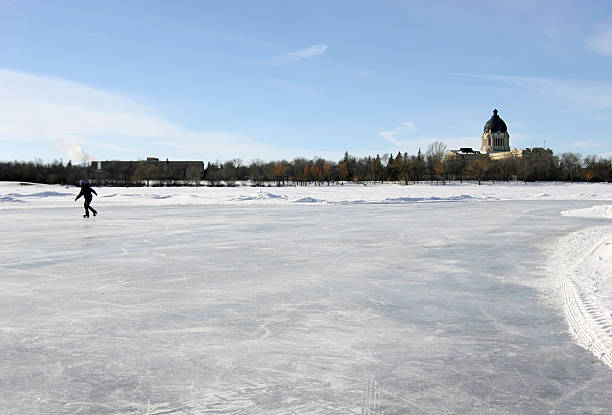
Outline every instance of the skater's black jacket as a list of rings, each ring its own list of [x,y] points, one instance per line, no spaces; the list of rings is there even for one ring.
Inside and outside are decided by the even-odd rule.
[[[82,195],[86,199],[91,200],[92,198],[92,193],[96,195],[97,197],[97,194],[95,190],[91,188],[88,184],[86,184],[81,187],[81,190],[79,194],[75,199],[75,201],[81,197]]]

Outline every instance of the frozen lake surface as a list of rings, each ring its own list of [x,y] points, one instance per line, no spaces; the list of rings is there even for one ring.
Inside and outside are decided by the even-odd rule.
[[[0,413],[109,414],[337,414],[512,414],[573,413],[609,414],[612,406],[612,370],[576,343],[568,328],[556,276],[551,274],[551,251],[560,238],[592,228],[600,235],[610,235],[610,222],[597,216],[561,215],[562,211],[591,208],[596,203],[577,197],[550,198],[555,189],[540,188],[521,201],[506,197],[482,199],[475,191],[457,190],[468,197],[453,199],[450,192],[441,203],[409,203],[403,189],[374,196],[371,201],[406,197],[400,203],[285,203],[295,197],[286,190],[278,203],[228,203],[172,205],[164,197],[146,202],[105,203],[104,194],[132,195],[132,189],[98,189],[100,216],[85,221],[74,201],[75,189],[30,190],[30,194],[2,190],[5,200],[0,211],[0,355]],[[366,201],[368,188],[349,199]],[[296,196],[322,200],[321,192]],[[257,196],[260,190],[231,190]]]

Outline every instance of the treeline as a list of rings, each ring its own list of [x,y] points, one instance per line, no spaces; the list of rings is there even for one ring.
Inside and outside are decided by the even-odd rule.
[[[356,158],[346,153],[342,160],[336,162],[319,158],[312,160],[298,158],[291,161],[254,161],[248,165],[243,165],[239,159],[225,162],[207,163],[203,178],[210,185],[233,185],[238,182],[249,181],[255,185],[263,185],[274,184],[280,186],[287,184],[304,185],[310,184],[323,185],[349,181],[366,183],[371,182],[400,182],[405,184],[427,181],[441,182],[450,181],[511,181],[518,180],[527,182],[538,181],[563,181],[612,182],[612,160],[594,156],[583,157],[575,153],[564,153],[560,155],[552,155],[548,153],[535,153],[525,157],[511,157],[499,160],[492,160],[487,157],[476,159],[458,156],[454,157],[446,157],[446,147],[435,143],[423,154],[419,151],[415,156],[404,153],[377,155],[373,157]]]
[[[0,162],[0,181],[12,181],[29,182],[51,184],[77,184],[81,179],[89,177],[91,168],[81,165],[74,165],[70,162],[65,165],[60,161],[54,161],[47,164],[41,160],[37,160],[33,162]]]
[[[29,162],[0,162],[0,181],[22,181],[55,184],[76,184],[81,178],[86,178],[96,185],[142,186],[188,185],[233,186],[239,183],[248,183],[255,186],[313,185],[326,185],[349,181],[366,183],[371,182],[398,182],[406,184],[424,181],[438,182],[471,180],[476,181],[563,181],[612,182],[612,163],[610,159],[594,156],[583,157],[575,153],[564,153],[556,156],[549,153],[533,154],[528,157],[513,157],[494,161],[488,158],[446,157],[446,146],[437,142],[429,146],[424,154],[419,151],[415,156],[404,153],[378,155],[358,158],[345,153],[343,159],[336,162],[319,158],[313,159],[297,158],[291,161],[264,161],[256,160],[246,164],[238,160],[222,162],[209,162],[204,169],[185,169],[175,172],[165,169],[151,168],[146,160],[123,165],[121,173],[109,169],[101,171],[92,166],[64,164],[58,161],[47,163],[41,161]]]

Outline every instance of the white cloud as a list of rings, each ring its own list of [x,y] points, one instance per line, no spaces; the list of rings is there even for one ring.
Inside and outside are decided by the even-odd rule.
[[[392,143],[398,146],[402,144],[401,143],[395,136],[398,134],[397,131],[382,131],[378,133],[378,134],[388,140]]]
[[[92,158],[82,147],[94,148],[99,157],[102,152],[109,158],[144,158],[154,151],[163,152],[158,156],[174,158],[181,157],[224,160],[240,157],[246,160],[253,158],[286,158],[302,155],[308,155],[311,151],[262,143],[244,134],[228,131],[201,131],[187,129],[177,123],[168,120],[151,109],[119,95],[69,81],[0,69],[0,140],[5,142],[3,154],[11,157],[6,150],[9,142],[29,142],[41,148],[51,143],[51,147],[62,152],[62,158],[75,160]]]
[[[315,56],[325,54],[329,46],[325,44],[314,44],[304,49],[292,52],[286,54],[281,57],[282,60],[298,61],[308,59]]]
[[[612,57],[612,29],[608,28],[607,29],[603,29],[591,37],[587,38],[587,44],[591,49],[597,53],[608,57]]]

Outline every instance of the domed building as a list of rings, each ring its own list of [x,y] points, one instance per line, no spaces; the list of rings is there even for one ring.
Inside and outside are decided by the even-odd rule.
[[[543,155],[552,156],[552,150],[538,147],[534,148],[527,148],[520,150],[510,148],[509,140],[510,136],[508,132],[506,123],[499,117],[497,109],[494,109],[492,117],[485,123],[483,133],[481,137],[481,151],[476,151],[471,148],[461,148],[458,150],[450,150],[447,157],[459,157],[465,160],[474,160],[484,158],[488,158],[491,160],[499,160],[510,157],[529,157],[538,154]]]
[[[505,152],[510,151],[509,138],[510,137],[507,131],[507,127],[505,123],[498,115],[498,109],[493,109],[493,115],[485,124],[482,136],[482,140],[481,153],[489,154],[495,152]]]

